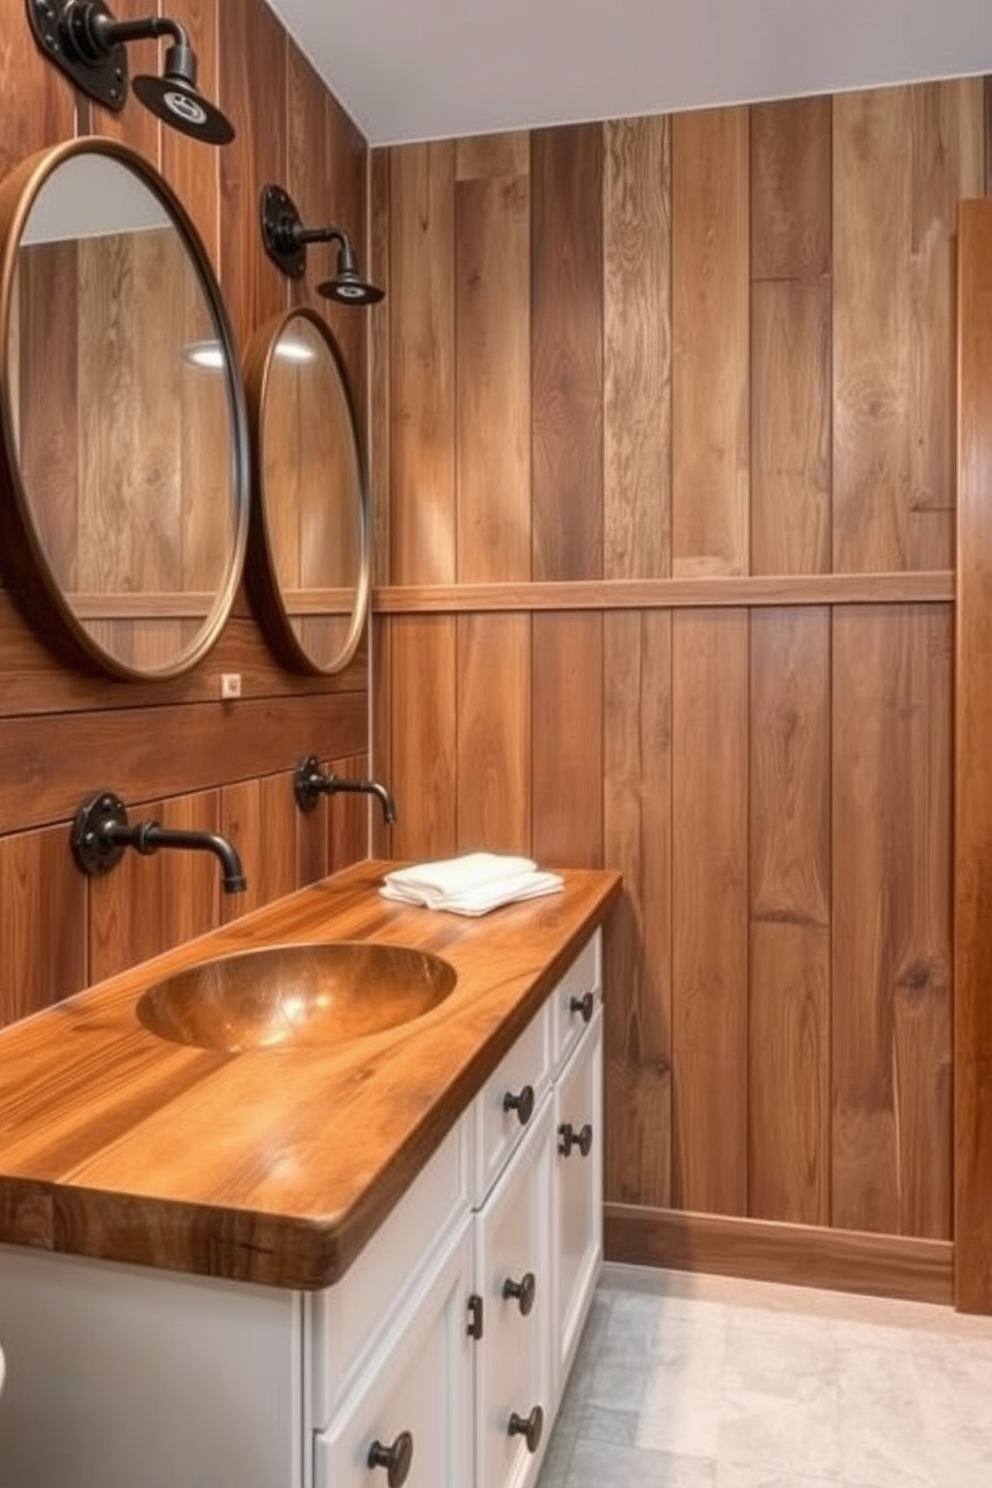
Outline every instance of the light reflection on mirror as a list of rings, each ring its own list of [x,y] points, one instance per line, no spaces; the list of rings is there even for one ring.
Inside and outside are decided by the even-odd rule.
[[[246,539],[246,430],[238,373],[227,350],[232,342],[205,255],[179,205],[149,167],[106,141],[49,153],[62,157],[28,183],[31,197],[17,242],[4,249],[12,264],[6,322],[4,418],[14,491],[28,540],[75,649],[118,675],[147,678],[177,675],[198,660],[216,637],[233,599]],[[209,347],[213,376],[189,352]]]
[[[343,361],[326,323],[313,310],[293,310],[262,332],[249,349],[246,380],[254,435],[256,516],[249,573],[269,637],[281,658],[297,670],[322,673],[339,670],[351,659],[361,638],[367,604],[369,575],[368,504],[363,452]]]

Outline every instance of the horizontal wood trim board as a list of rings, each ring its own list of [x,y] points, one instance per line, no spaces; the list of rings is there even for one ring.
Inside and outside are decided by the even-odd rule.
[[[328,740],[335,759],[361,754],[367,746],[367,697],[364,693],[236,702],[65,715],[54,728],[48,718],[10,719],[0,731],[0,776],[6,783],[0,795],[0,833],[72,820],[85,797],[107,788],[119,794],[128,807],[289,770],[309,752],[327,758]],[[236,710],[237,726],[231,726],[231,709]]]
[[[608,1261],[714,1274],[947,1305],[953,1305],[953,1242],[917,1238],[617,1204],[605,1205],[605,1254]]]
[[[826,605],[947,602],[955,599],[955,572],[943,570],[930,572],[840,574],[801,576],[728,576],[719,578],[393,586],[384,586],[374,589],[372,607],[377,614],[600,610]]]

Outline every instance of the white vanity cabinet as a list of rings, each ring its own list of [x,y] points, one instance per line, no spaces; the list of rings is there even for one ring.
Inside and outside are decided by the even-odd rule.
[[[542,1458],[601,1258],[601,958],[597,931],[339,1284],[322,1293],[302,1293],[0,1246],[0,1326],[10,1372],[0,1408],[0,1484],[7,1488],[318,1488],[531,1488]],[[573,1133],[568,1156],[561,1151],[565,1126]]]

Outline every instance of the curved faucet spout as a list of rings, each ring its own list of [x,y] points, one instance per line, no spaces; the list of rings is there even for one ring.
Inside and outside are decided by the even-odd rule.
[[[393,825],[398,820],[394,800],[388,789],[379,782],[355,780],[335,774],[321,773],[316,756],[310,755],[300,762],[294,777],[294,793],[298,806],[305,812],[313,810],[320,794],[351,793],[372,794],[379,801],[385,825]]]
[[[240,858],[232,844],[224,836],[206,831],[165,828],[152,819],[130,824],[123,801],[111,792],[101,792],[84,803],[77,814],[72,832],[72,848],[79,867],[89,875],[104,874],[116,866],[127,847],[132,847],[142,855],[150,855],[164,848],[173,848],[209,851],[217,857],[222,866],[224,891],[230,893],[243,892],[247,886]]]

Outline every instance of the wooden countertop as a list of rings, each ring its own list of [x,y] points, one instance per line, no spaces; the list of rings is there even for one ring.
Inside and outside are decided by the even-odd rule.
[[[367,861],[101,984],[0,1033],[0,1242],[282,1287],[317,1289],[339,1280],[539,1007],[589,934],[605,917],[620,888],[617,873],[565,869],[565,892],[505,907],[477,920],[390,903],[376,892],[389,863]],[[443,1004],[414,1022],[329,1050],[220,1053],[171,1044],[145,1030],[135,1018],[135,1000],[147,986],[198,960],[268,944],[332,939],[367,940],[411,946],[443,956],[459,973],[456,988]]]

